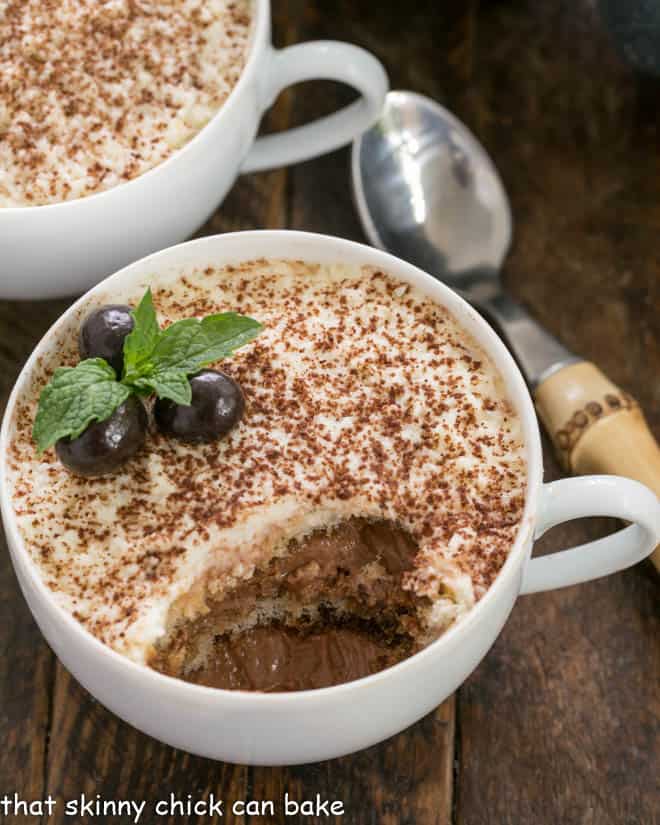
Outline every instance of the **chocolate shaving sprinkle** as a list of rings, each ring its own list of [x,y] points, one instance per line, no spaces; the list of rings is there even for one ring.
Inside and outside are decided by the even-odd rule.
[[[215,443],[190,447],[152,432],[143,451],[114,476],[86,480],[68,474],[50,450],[38,459],[30,434],[38,394],[56,366],[77,361],[75,345],[80,317],[92,308],[89,304],[51,340],[52,350],[40,359],[15,409],[14,430],[7,459],[16,516],[26,544],[57,600],[96,636],[137,661],[145,661],[152,646],[165,633],[170,606],[212,571],[216,590],[247,579],[292,539],[354,517],[389,521],[407,530],[420,547],[402,586],[433,606],[423,620],[436,635],[481,597],[499,572],[514,541],[523,511],[526,472],[520,423],[492,361],[443,307],[388,274],[368,267],[322,266],[299,261],[254,260],[222,270],[211,266],[150,278],[160,322],[230,310],[253,316],[265,326],[259,337],[218,366],[240,383],[246,400],[245,417],[227,437]],[[94,307],[107,302],[136,303],[147,285],[142,283],[129,290],[94,296]]]

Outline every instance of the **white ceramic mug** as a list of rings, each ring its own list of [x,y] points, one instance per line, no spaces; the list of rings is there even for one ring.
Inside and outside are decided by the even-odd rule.
[[[80,293],[123,265],[189,237],[215,210],[240,172],[257,171],[305,160],[329,152],[350,141],[374,122],[381,112],[387,88],[387,76],[379,60],[357,46],[331,41],[314,41],[275,51],[271,42],[270,0],[253,0],[254,15],[249,56],[241,77],[226,102],[200,133],[161,164],[133,180],[85,198],[50,205],[0,209],[0,299],[43,299]],[[344,82],[360,92],[361,98],[344,109],[305,126],[255,139],[261,116],[285,87],[310,79],[326,79]]]
[[[542,484],[542,458],[539,429],[532,401],[516,364],[497,335],[467,303],[428,274],[382,251],[336,238],[286,231],[236,233],[200,239],[154,254],[112,276],[71,307],[45,336],[26,364],[11,395],[0,435],[0,502],[10,552],[23,592],[45,637],[66,667],[98,700],[131,724],[164,742],[207,757],[252,764],[297,764],[334,757],[374,744],[410,725],[448,697],[479,663],[497,637],[519,593],[530,593],[573,584],[608,574],[638,562],[651,552],[660,538],[660,504],[654,493],[635,481],[612,476],[588,476]],[[507,560],[492,586],[467,616],[426,649],[390,669],[356,681],[324,689],[293,693],[267,694],[225,691],[189,684],[133,663],[97,640],[54,601],[19,534],[7,487],[7,454],[9,426],[17,400],[30,379],[36,361],[58,333],[76,334],[79,308],[91,297],[107,301],[115,289],[136,286],[160,271],[236,263],[261,257],[301,259],[378,267],[415,286],[448,309],[489,354],[503,376],[509,396],[522,421],[528,471],[526,502],[519,532]],[[533,541],[551,526],[580,516],[613,516],[634,523],[609,537],[542,558],[529,560]]]

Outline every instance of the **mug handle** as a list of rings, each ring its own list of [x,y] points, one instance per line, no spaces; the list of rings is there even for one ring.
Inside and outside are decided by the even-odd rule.
[[[381,113],[388,87],[387,75],[381,63],[372,55],[360,47],[336,41],[311,41],[271,52],[271,62],[266,71],[265,109],[269,107],[285,87],[307,80],[320,79],[340,81],[352,86],[362,94],[361,99],[330,115],[303,126],[290,129],[278,134],[264,136],[256,139],[242,166],[241,172],[254,172],[287,165],[327,153],[348,143],[373,123]]]
[[[526,594],[568,586],[610,574],[635,564],[651,553],[660,539],[660,501],[650,489],[636,481],[612,475],[594,475],[559,480],[543,486],[535,538],[538,538],[550,528],[560,523],[585,516],[606,516],[620,518],[633,524],[605,538],[583,544],[571,549],[529,560],[522,580],[521,593]]]

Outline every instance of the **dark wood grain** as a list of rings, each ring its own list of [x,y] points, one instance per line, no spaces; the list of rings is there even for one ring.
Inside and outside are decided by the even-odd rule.
[[[571,347],[598,363],[610,376],[640,398],[657,436],[660,432],[660,263],[656,252],[659,198],[657,108],[660,85],[654,94],[617,57],[590,3],[484,3],[476,22],[477,50],[470,93],[451,96],[452,104],[490,150],[509,191],[516,222],[515,242],[505,270],[510,289],[553,331]],[[660,752],[660,606],[657,575],[648,563],[623,574],[565,590],[521,599],[493,650],[460,692],[458,716],[461,755],[457,786],[457,822],[472,825],[560,822],[602,825],[660,822],[658,759]],[[540,552],[568,546],[603,535],[613,524],[597,520],[558,527],[541,543]],[[559,469],[546,449],[546,476],[556,477]]]
[[[9,558],[4,533],[0,533],[0,670],[0,795],[17,793],[22,800],[41,800],[45,789],[46,748],[55,664],[53,656],[38,630],[22,597]],[[67,302],[58,302],[19,304],[0,302],[0,411],[4,409],[9,393],[22,365],[43,333],[67,306]],[[40,818],[28,816],[22,822],[37,823]]]
[[[0,791],[36,800],[49,791],[61,800],[85,794],[154,801],[170,794],[280,800],[285,790],[297,800],[318,794],[345,802],[346,814],[339,821],[353,825],[557,825],[653,825],[660,822],[658,764],[660,753],[660,613],[658,580],[650,564],[583,586],[521,599],[492,651],[455,697],[406,732],[362,753],[312,766],[277,769],[225,765],[186,755],[138,733],[95,702],[55,661],[28,614],[5,552],[0,570],[0,737]],[[589,1],[545,3],[521,0],[373,4],[373,0],[274,0],[275,35],[279,45],[314,37],[335,37],[363,44],[386,62],[394,87],[415,89],[443,101],[470,125],[495,159],[509,191],[516,222],[515,241],[505,271],[510,288],[551,329],[639,398],[656,432],[660,436],[660,257],[657,251],[660,209],[659,85],[634,76],[618,58]],[[242,178],[200,234],[251,228],[287,226],[363,239],[348,189],[348,152],[343,150],[296,167]],[[68,303],[0,304],[0,406],[33,345]],[[326,113],[353,99],[350,90],[331,84],[307,84],[283,94],[266,127],[277,130]],[[606,533],[613,523],[597,519],[557,527],[540,542],[537,552],[550,552]],[[229,815],[218,821],[248,825],[265,819]],[[545,445],[547,476],[556,477],[559,470]],[[65,822],[61,809],[52,822]],[[215,821],[193,816],[191,823]]]
[[[147,801],[147,809],[151,814],[157,801],[169,799],[171,793],[177,799],[185,801],[190,793],[194,799],[209,799],[210,795],[226,800],[244,799],[248,794],[249,768],[218,763],[175,750],[139,733],[103,708],[58,663],[54,689],[46,783],[47,791],[60,800],[79,799],[82,793],[89,799],[99,793],[103,799]],[[193,823],[226,822],[232,825],[244,825],[246,818],[229,816],[221,818],[194,817],[184,820]],[[56,815],[48,822],[57,823],[71,822],[60,802]],[[152,818],[161,823],[170,825],[183,820],[176,816],[156,818],[145,814],[148,823]]]
[[[590,3],[516,3],[483,3],[475,36],[479,45],[469,94],[452,97],[452,105],[477,133],[495,159],[510,196],[515,222],[514,244],[505,272],[512,290],[533,309],[536,316],[572,348],[594,361],[616,382],[633,390],[655,426],[660,425],[660,383],[657,379],[660,360],[660,260],[656,250],[660,213],[659,81],[643,81],[620,61]]]
[[[384,743],[356,754],[316,765],[282,769],[258,768],[252,771],[254,794],[279,799],[286,789],[292,798],[305,799],[319,793],[325,798],[342,800],[344,804],[345,816],[325,820],[355,825],[413,825],[424,823],[431,825],[447,825],[451,822],[455,703],[452,697],[419,723]],[[287,818],[285,822],[306,823],[310,821],[307,817]]]

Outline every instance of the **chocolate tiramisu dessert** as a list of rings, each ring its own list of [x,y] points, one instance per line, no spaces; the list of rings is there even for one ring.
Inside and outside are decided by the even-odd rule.
[[[241,75],[247,56],[252,15],[252,0],[27,0],[5,0],[0,3],[0,207],[43,205],[90,195],[139,176],[167,158],[199,132],[224,103]]]
[[[271,691],[321,687],[374,673],[420,650],[461,619],[494,581],[514,541],[522,515],[526,472],[520,424],[495,365],[445,308],[411,286],[373,268],[286,260],[254,260],[237,266],[157,273],[149,286],[94,297],[57,335],[47,357],[40,360],[16,409],[7,463],[20,532],[54,599],[96,637],[133,661],[190,681],[219,687]]]

